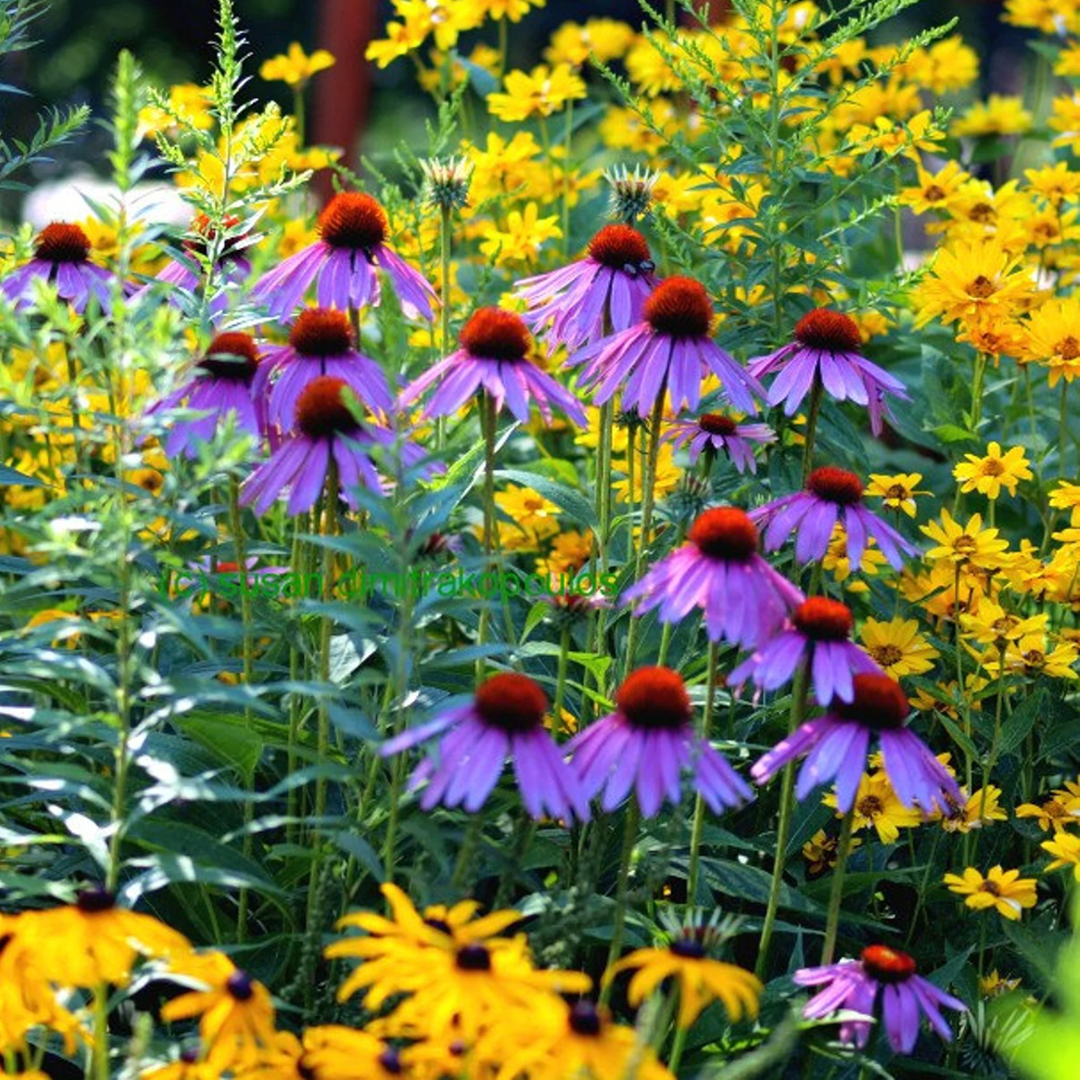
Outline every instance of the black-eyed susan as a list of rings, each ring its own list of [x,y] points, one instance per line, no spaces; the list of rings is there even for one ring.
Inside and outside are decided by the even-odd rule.
[[[160,1010],[161,1019],[167,1022],[198,1017],[200,1037],[205,1048],[205,1059],[213,1067],[219,1069],[240,1069],[252,1067],[266,1051],[275,1045],[275,1012],[268,989],[219,951],[199,954],[192,952],[170,963],[170,975],[198,987],[166,1003]]]
[[[307,1029],[303,1034],[301,1051],[298,1061],[298,1071],[303,1080],[354,1080],[357,1076],[367,1080],[393,1080],[405,1072],[400,1049],[368,1033],[340,1025],[327,1025]]]
[[[753,974],[735,965],[711,958],[708,953],[724,939],[723,929],[714,923],[703,925],[690,925],[680,928],[666,947],[646,948],[636,950],[609,967],[604,975],[604,982],[609,981],[622,971],[636,970],[628,988],[628,1000],[632,1006],[638,1006],[669,978],[674,978],[679,989],[678,1027],[689,1028],[708,1004],[719,1000],[732,1022],[757,1015],[762,985]]]
[[[882,770],[863,774],[853,806],[854,813],[853,826],[854,831],[873,827],[882,843],[897,843],[900,828],[917,828],[923,822],[923,815],[918,809],[904,806],[894,791],[886,773]],[[835,791],[823,797],[823,804],[836,809]]]
[[[1026,803],[1018,805],[1013,811],[1017,818],[1035,818],[1042,831],[1048,831],[1052,828],[1055,834],[1080,823],[1080,797],[1070,791],[1054,791],[1051,798],[1041,804]]]
[[[982,645],[992,645],[999,648],[1011,641],[1017,641],[1026,636],[1045,630],[1049,618],[1044,612],[1025,617],[1006,611],[1000,604],[989,598],[982,598],[976,611],[970,614],[965,613],[959,617],[965,638]]]
[[[550,1001],[532,1017],[531,1028],[516,1031],[512,1026],[496,1025],[481,1042],[478,1054],[482,1058],[501,1062],[500,1076],[527,1076],[535,1080],[565,1080],[570,1077],[586,1077],[590,1080],[622,1080],[630,1075],[639,1080],[674,1080],[673,1074],[658,1061],[655,1051],[634,1028],[613,1022],[608,1011],[584,999],[571,1006],[558,999]]]
[[[1002,557],[1008,547],[1008,542],[1000,537],[998,528],[984,528],[981,514],[975,513],[964,526],[954,519],[947,508],[942,508],[940,521],[932,521],[920,527],[920,531],[930,538],[936,545],[924,553],[927,560],[945,560],[951,563],[986,569],[996,569],[1001,563]]]
[[[219,1080],[219,1072],[203,1059],[200,1048],[195,1045],[183,1049],[174,1060],[144,1070],[140,1075],[140,1080]]]
[[[916,496],[930,494],[929,490],[920,490],[918,486],[924,478],[921,473],[891,475],[877,474],[870,474],[869,481],[864,495],[881,498],[884,506],[896,511],[901,511],[911,518],[916,517]]]
[[[1075,879],[1080,883],[1080,837],[1072,833],[1058,830],[1052,840],[1043,841],[1040,846],[1050,854],[1054,856],[1054,860],[1046,866],[1044,872],[1049,872],[1067,866],[1072,866]]]
[[[965,493],[977,492],[994,501],[1000,496],[1003,487],[1013,497],[1016,493],[1017,486],[1020,481],[1033,479],[1024,448],[1020,446],[1013,447],[1003,452],[1001,444],[991,440],[984,455],[966,454],[965,461],[957,464],[954,469],[954,478],[961,483],[961,491]]]
[[[125,985],[139,956],[167,959],[190,953],[191,944],[184,936],[151,916],[118,907],[114,895],[103,888],[90,888],[79,893],[75,904],[39,911],[27,911],[20,918],[20,939],[33,948],[36,968],[45,979],[59,986],[93,988],[105,983]]]
[[[940,654],[919,631],[919,625],[916,620],[897,617],[887,621],[870,618],[866,620],[860,632],[860,639],[864,647],[881,669],[895,678],[922,673],[931,670]]]
[[[802,852],[803,857],[808,863],[807,870],[809,874],[816,875],[836,866],[838,859],[838,839],[827,835],[824,830],[819,829],[810,840],[803,845]],[[861,845],[862,841],[858,838],[854,838],[850,841],[852,849]]]
[[[965,905],[977,911],[993,909],[1009,920],[1019,920],[1023,909],[1030,908],[1037,904],[1036,880],[1032,878],[1021,878],[1019,870],[1003,870],[1002,866],[998,865],[992,868],[986,876],[973,867],[966,867],[962,875],[946,874],[943,879],[949,890],[965,897]]]
[[[988,785],[969,794],[962,788],[963,801],[955,807],[953,813],[933,816],[940,817],[942,827],[945,831],[967,833],[988,823],[1007,820],[1007,814],[999,804],[1001,789],[994,785]]]

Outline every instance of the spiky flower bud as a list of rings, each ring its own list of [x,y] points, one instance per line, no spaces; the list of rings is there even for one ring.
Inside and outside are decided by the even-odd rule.
[[[636,166],[632,172],[624,165],[616,165],[604,172],[604,177],[611,187],[610,202],[610,213],[612,217],[622,220],[629,224],[649,216],[654,188],[660,177],[658,173]]]
[[[465,208],[468,204],[468,194],[474,165],[466,158],[452,156],[448,158],[437,158],[421,160],[420,166],[425,178],[422,192],[422,196],[427,205],[445,212]]]
[[[713,496],[711,482],[693,473],[686,473],[680,480],[677,486],[667,497],[662,504],[661,511],[664,516],[677,524],[688,524],[696,519],[706,508]]]

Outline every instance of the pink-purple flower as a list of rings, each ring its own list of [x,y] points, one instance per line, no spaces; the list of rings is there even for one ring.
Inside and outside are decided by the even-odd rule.
[[[375,411],[388,414],[393,408],[393,399],[379,363],[355,350],[348,315],[336,309],[309,308],[302,311],[291,328],[287,345],[264,347],[265,358],[256,376],[253,392],[262,404],[269,424],[287,431],[294,417],[299,396],[311,380],[319,376],[329,376],[343,380],[365,404]]]
[[[643,321],[586,348],[572,358],[575,364],[588,361],[580,377],[583,388],[595,388],[595,402],[602,405],[620,391],[623,411],[634,409],[645,418],[665,390],[670,394],[672,409],[698,408],[702,379],[711,372],[721,380],[723,396],[736,408],[751,415],[758,411],[753,395],[765,397],[761,384],[710,338],[713,315],[712,303],[704,287],[693,278],[674,276],[659,283],[643,305]]]
[[[707,510],[699,516],[688,532],[688,541],[661,561],[624,594],[624,602],[636,602],[639,613],[658,608],[661,622],[677,623],[696,607],[703,610],[708,637],[713,641],[724,641],[755,649],[778,630],[791,610],[804,599],[803,594],[767,563],[758,552],[758,530],[743,510],[726,507]]]
[[[46,226],[35,239],[35,256],[27,263],[9,272],[0,283],[0,292],[18,308],[25,308],[33,304],[33,281],[41,279],[54,286],[60,299],[69,303],[81,314],[93,297],[102,309],[107,309],[111,303],[116,277],[112,272],[89,261],[92,243],[78,224],[55,222]]]
[[[765,424],[743,424],[724,414],[711,412],[694,419],[676,419],[669,424],[662,437],[666,441],[671,441],[675,447],[688,446],[688,455],[691,463],[695,463],[702,452],[715,454],[725,452],[739,473],[756,473],[757,465],[753,446],[770,444],[776,441],[776,434]]]
[[[210,442],[219,426],[229,413],[235,414],[237,427],[257,437],[261,432],[251,387],[260,363],[258,347],[250,335],[238,332],[226,332],[216,336],[211,342],[204,357],[197,362],[191,378],[148,410],[149,414],[175,408],[182,403],[190,410],[206,414],[195,418],[174,420],[165,443],[165,453],[170,458],[180,454],[193,458],[198,456],[200,447]]]
[[[948,1042],[952,1036],[950,1026],[941,1014],[941,1007],[967,1012],[966,1005],[918,975],[915,960],[907,954],[879,943],[863,949],[859,960],[844,960],[838,963],[795,971],[793,979],[798,986],[822,987],[803,1008],[803,1018],[814,1020],[823,1019],[841,1010],[871,1017],[880,1011],[889,1045],[895,1053],[907,1055],[913,1051],[918,1037],[921,1018],[925,1017],[935,1031]],[[862,1048],[869,1040],[871,1020],[851,1019],[842,1021],[839,1034],[841,1041]]]
[[[854,691],[851,703],[834,701],[825,714],[807,722],[761,757],[751,768],[751,775],[758,784],[764,784],[787,763],[807,755],[797,778],[796,797],[802,801],[814,788],[835,780],[838,810],[846,813],[853,804],[866,763],[871,737],[876,737],[882,753],[883,767],[898,798],[908,809],[917,807],[927,814],[937,811],[950,815],[963,799],[956,781],[929,749],[905,724],[910,710],[906,695],[894,680],[882,673],[860,673],[853,676]]]
[[[432,285],[386,244],[389,228],[385,211],[373,197],[362,193],[340,192],[330,201],[320,215],[318,225],[320,239],[287,259],[262,277],[251,290],[253,302],[265,304],[272,315],[285,319],[299,306],[308,288],[314,283],[318,306],[345,309],[379,305],[381,296],[378,270],[383,271],[391,281],[407,317],[431,319],[437,298]]]
[[[411,789],[426,784],[419,801],[425,811],[439,804],[475,813],[483,806],[503,772],[508,756],[511,760],[522,801],[534,820],[547,815],[561,819],[586,821],[589,816],[588,800],[577,778],[544,725],[548,699],[541,688],[533,679],[518,673],[501,673],[487,679],[478,688],[471,702],[443,712],[433,720],[388,741],[381,747],[382,756],[391,756],[439,736],[438,760],[427,759],[414,770],[410,782]]]
[[[433,386],[437,387],[422,412],[423,419],[453,414],[481,389],[486,390],[500,411],[505,404],[518,421],[528,423],[530,402],[534,401],[547,423],[551,422],[553,404],[581,427],[588,422],[583,408],[576,397],[528,358],[533,344],[527,327],[519,315],[495,307],[485,307],[475,312],[459,334],[460,348],[430,368],[403,391],[399,399],[402,406],[414,402]]]
[[[558,270],[524,279],[516,284],[515,293],[530,307],[523,318],[535,333],[543,333],[550,346],[564,345],[572,352],[605,336],[623,331],[641,322],[644,303],[655,285],[654,266],[647,242],[642,234],[628,225],[606,225],[590,240],[586,257]]]
[[[616,692],[616,711],[577,734],[566,747],[572,755],[571,763],[588,797],[603,792],[601,807],[610,813],[634,790],[640,810],[646,818],[656,816],[665,800],[676,805],[681,801],[681,776],[688,769],[695,789],[715,814],[753,798],[751,789],[720,753],[693,732],[691,703],[680,674],[665,667],[643,667],[630,674]]]
[[[320,375],[309,383],[297,400],[294,429],[282,439],[270,456],[243,484],[240,500],[243,505],[253,504],[256,514],[264,514],[285,489],[290,489],[287,513],[293,516],[311,508],[327,484],[331,461],[335,463],[340,495],[353,510],[360,508],[355,490],[365,488],[380,494],[384,492],[384,485],[368,453],[375,445],[392,446],[395,442],[394,432],[373,423],[359,423],[341,392],[348,386],[343,379]],[[408,460],[417,461],[425,456],[420,448],[406,446],[402,455]]]
[[[836,523],[842,523],[845,533],[846,555],[852,566],[859,566],[869,536],[876,540],[886,558],[895,569],[901,569],[904,554],[915,555],[918,549],[894,528],[862,504],[864,484],[857,474],[832,466],[823,466],[809,473],[803,490],[775,500],[750,512],[751,519],[759,526],[765,526],[764,547],[767,553],[777,550],[794,531],[796,535],[795,555],[798,561],[804,563],[820,559],[826,554]]]
[[[786,415],[792,416],[816,382],[836,401],[850,400],[868,408],[873,433],[878,436],[882,429],[882,413],[887,395],[909,401],[903,383],[861,355],[861,335],[857,324],[846,314],[822,308],[813,310],[801,318],[795,328],[794,340],[768,355],[750,360],[748,370],[757,378],[776,373],[767,395],[768,404],[775,406],[783,402]]]
[[[844,603],[816,595],[805,600],[794,609],[785,628],[765,643],[747,660],[729,673],[728,682],[736,687],[748,678],[765,691],[775,690],[789,681],[801,665],[808,665],[816,699],[821,705],[828,705],[834,698],[851,703],[854,693],[853,675],[861,673],[881,673],[881,669],[867,654],[850,640],[853,623],[851,611]]]

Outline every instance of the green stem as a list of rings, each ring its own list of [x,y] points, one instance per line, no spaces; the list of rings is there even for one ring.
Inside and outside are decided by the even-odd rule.
[[[765,918],[761,935],[755,971],[756,976],[764,981],[770,945],[777,918],[794,802],[794,784],[795,772],[793,763],[789,763],[783,768],[775,856]],[[802,723],[806,712],[809,683],[809,664],[803,664],[797,671],[793,688],[788,728],[789,735],[795,732]]]
[[[617,960],[621,952],[625,928],[625,922],[629,885],[629,878],[633,850],[636,842],[640,811],[635,797],[632,795],[625,812],[623,844],[618,875],[615,916],[606,967],[610,968]],[[610,998],[613,981],[609,979],[604,983],[599,1000],[602,1005],[606,1004]]]
[[[450,275],[451,253],[451,209],[447,206],[440,209],[440,357],[447,357],[450,353]],[[445,436],[445,417],[439,416],[436,425],[436,450],[441,452]]]
[[[485,466],[483,496],[485,572],[492,567],[492,554],[495,542],[496,516],[494,493],[495,452],[496,430],[496,413],[494,399],[485,391],[480,404]],[[477,644],[481,646],[486,644],[490,619],[489,604],[485,602],[480,613]],[[476,678],[478,682],[483,678],[486,665],[482,655],[476,659]]]
[[[564,257],[569,258],[570,229],[569,224],[569,212],[570,158],[573,129],[573,100],[567,100],[565,132],[565,151],[562,168],[562,248]]]
[[[982,407],[983,384],[987,358],[986,354],[977,351],[975,360],[972,387],[971,410],[971,431],[977,433],[981,421]]]
[[[293,585],[292,616],[294,621],[293,640],[290,646],[289,671],[290,682],[295,684],[300,678],[303,655],[296,639],[303,634],[303,624],[297,609],[301,599],[299,586],[303,573],[303,535],[308,527],[308,513],[304,512],[295,519],[290,565],[290,580]],[[297,748],[303,708],[303,698],[294,691],[289,696],[289,722],[287,750],[287,775],[294,775],[297,765]],[[288,844],[296,843],[296,819],[298,815],[298,788],[294,786],[289,789],[287,797],[287,815],[286,836]]]
[[[303,149],[305,145],[306,130],[305,117],[305,107],[304,90],[302,84],[294,88],[293,95],[294,103],[293,108],[295,120],[295,130],[298,148]]]
[[[850,853],[854,819],[854,807],[845,814],[838,843],[837,861],[828,905],[825,935],[822,953],[821,966],[827,966],[833,962],[836,947],[843,893],[843,886],[847,863]]]
[[[700,794],[696,797],[688,863],[687,890],[687,904],[691,907],[696,907],[700,868],[700,847],[704,824],[705,810],[704,801]],[[715,695],[718,677],[718,661],[719,647],[717,643],[710,641],[707,660],[708,668],[706,696],[701,733],[702,739],[707,742],[711,734]]]
[[[556,688],[553,709],[553,729],[556,734],[560,732],[562,724],[561,716],[565,693],[570,641],[570,627],[568,623],[562,627],[560,636],[559,653],[557,665]]]
[[[1062,377],[1059,418],[1059,476],[1063,479],[1066,475],[1066,458],[1068,435],[1068,413],[1067,396],[1069,382]]]
[[[810,393],[810,399],[805,438],[802,468],[802,476],[804,485],[812,469],[812,464],[816,438],[816,432],[818,424],[823,396],[823,386],[820,375],[815,374]]]

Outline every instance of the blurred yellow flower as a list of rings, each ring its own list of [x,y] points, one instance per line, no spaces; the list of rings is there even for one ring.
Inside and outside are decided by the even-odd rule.
[[[1012,135],[1023,134],[1030,130],[1033,124],[1033,114],[1023,107],[1022,97],[991,94],[986,102],[976,102],[967,109],[962,116],[950,125],[950,134],[954,137],[979,137],[989,135]]]
[[[313,75],[334,65],[335,57],[327,50],[317,49],[309,57],[304,51],[299,42],[290,43],[287,54],[280,54],[264,61],[260,67],[259,72],[261,78],[268,81],[282,81],[295,90],[304,88]]]
[[[492,259],[499,265],[515,262],[529,262],[535,259],[545,240],[561,238],[562,232],[556,215],[540,218],[536,202],[529,202],[523,211],[511,210],[507,216],[504,230],[500,229],[493,224],[485,227],[480,248],[482,253]]]
[[[894,475],[870,474],[870,481],[864,493],[869,496],[882,498],[883,504],[893,510],[902,511],[910,518],[914,518],[916,510],[915,495],[932,494],[928,491],[917,489],[923,478],[922,474],[898,474]]]
[[[505,93],[490,93],[487,99],[489,112],[500,119],[509,122],[521,121],[533,116],[548,117],[565,106],[567,102],[585,97],[586,89],[583,80],[573,72],[569,64],[561,63],[550,69],[545,65],[538,65],[528,74],[521,71],[512,71],[504,77]]]
[[[1023,909],[1033,907],[1037,900],[1035,879],[1020,878],[1020,870],[1005,871],[998,865],[991,869],[985,878],[976,868],[969,867],[964,870],[962,875],[946,874],[943,879],[950,891],[965,896],[965,905],[975,910],[995,909],[1008,920],[1019,920]]]

